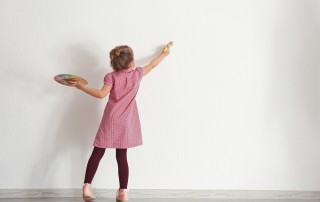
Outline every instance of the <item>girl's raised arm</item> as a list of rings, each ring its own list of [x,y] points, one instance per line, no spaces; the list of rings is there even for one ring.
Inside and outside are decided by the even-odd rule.
[[[143,67],[143,76],[147,74],[155,67],[167,56],[170,54],[170,46],[169,44],[165,46],[166,51],[162,51],[160,55],[159,55],[155,58],[147,65]]]

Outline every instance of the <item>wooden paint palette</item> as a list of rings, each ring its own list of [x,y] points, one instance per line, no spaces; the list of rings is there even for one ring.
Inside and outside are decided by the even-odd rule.
[[[88,83],[86,79],[85,81],[85,79],[75,75],[69,74],[58,74],[60,75],[56,75],[54,78],[55,81],[61,84],[72,87],[75,85],[71,83],[68,82],[81,82],[85,84],[86,86]]]

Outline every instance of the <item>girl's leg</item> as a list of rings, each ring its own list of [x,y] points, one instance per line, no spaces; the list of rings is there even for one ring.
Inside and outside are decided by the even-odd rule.
[[[118,149],[117,147],[116,152],[116,156],[118,167],[118,173],[119,179],[120,189],[127,189],[128,180],[129,174],[129,169],[127,159],[127,149]]]
[[[90,157],[87,164],[86,172],[85,176],[84,183],[89,183],[90,185],[96,172],[100,161],[103,156],[105,152],[105,148],[101,148],[95,147],[94,148]]]

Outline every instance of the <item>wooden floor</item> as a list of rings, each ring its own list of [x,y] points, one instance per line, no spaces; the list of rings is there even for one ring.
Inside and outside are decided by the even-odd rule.
[[[289,200],[285,199],[279,200],[254,199],[145,199],[147,198],[141,199],[133,198],[128,201],[133,202],[320,202],[320,200],[307,200],[299,199]],[[25,199],[21,198],[17,199],[0,199],[0,202],[83,202],[82,198],[31,198]],[[117,201],[115,199],[105,198],[99,198],[94,201],[95,202],[113,202]]]

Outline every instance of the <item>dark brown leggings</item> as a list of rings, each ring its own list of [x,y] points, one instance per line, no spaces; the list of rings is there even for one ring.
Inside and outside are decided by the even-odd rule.
[[[129,169],[127,159],[127,149],[118,149],[117,147],[116,152],[116,156],[118,167],[118,173],[119,179],[120,189],[127,189],[128,180],[129,174]],[[105,152],[106,148],[102,148],[94,147],[94,148],[90,157],[87,165],[84,183],[91,183],[93,179],[99,165],[99,163]]]

